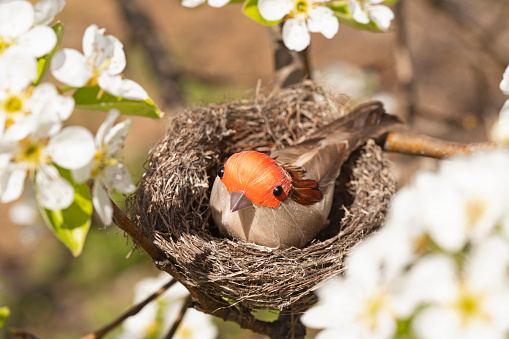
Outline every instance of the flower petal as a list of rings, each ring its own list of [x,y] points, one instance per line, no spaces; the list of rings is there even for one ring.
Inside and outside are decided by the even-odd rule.
[[[27,53],[36,57],[41,57],[47,54],[55,47],[57,40],[56,34],[53,29],[47,26],[35,26],[26,33],[19,38],[17,47],[23,49]]]
[[[35,11],[34,24],[44,25],[49,24],[54,18],[63,8],[65,4],[65,0],[39,0],[34,6]]]
[[[58,93],[54,85],[49,83],[44,83],[35,87],[31,99],[32,109],[32,113],[37,114],[41,113],[44,110],[49,110],[53,116],[55,116],[62,121],[68,119],[74,108],[74,99],[71,97],[66,97],[59,94]]]
[[[503,79],[500,84],[500,88],[504,94],[509,95],[509,65],[504,72],[503,77]]]
[[[65,127],[59,134],[50,139],[47,148],[52,160],[58,165],[64,168],[74,170],[81,168],[90,163],[95,154],[94,136],[85,128],[80,126]]]
[[[0,201],[4,203],[10,202],[18,199],[21,195],[24,189],[24,184],[26,176],[26,171],[23,167],[14,165],[8,165],[4,170],[0,171]]]
[[[116,165],[112,166],[107,166],[104,170],[103,176],[103,180],[108,187],[113,187],[123,194],[132,193],[136,188],[132,183],[130,174],[125,166],[121,163],[117,163]]]
[[[394,19],[394,14],[390,8],[386,6],[382,5],[377,5],[368,7],[368,12],[371,19],[381,30],[386,31],[390,28],[391,21]]]
[[[129,132],[132,124],[131,120],[125,120],[112,127],[105,137],[104,142],[106,146],[106,153],[109,157],[122,148]]]
[[[224,6],[230,2],[230,0],[208,0],[208,4],[212,7],[219,8]]]
[[[95,141],[97,149],[98,149],[102,148],[104,143],[105,143],[105,138],[113,126],[115,121],[118,117],[120,113],[119,112],[119,111],[115,109],[111,109],[106,117],[105,121],[101,124],[96,134]]]
[[[509,148],[509,100],[507,100],[501,110],[499,119],[492,128],[491,135],[491,139],[506,148]]]
[[[349,0],[348,3],[348,9],[351,14],[352,18],[356,21],[363,24],[367,24],[371,21],[367,14],[363,9],[359,1],[360,0]]]
[[[293,7],[293,4],[291,0],[259,0],[257,5],[261,16],[265,19],[270,21],[274,21],[282,19],[285,15],[289,14]]]
[[[110,35],[104,36],[105,29],[100,29],[95,25],[90,25],[85,31],[83,38],[83,50],[86,57],[93,65],[96,70],[102,69],[110,75],[116,75],[122,72],[126,65],[126,61],[122,43],[116,38]]]
[[[307,26],[305,21],[300,19],[292,18],[285,21],[282,31],[283,41],[285,45],[288,49],[293,50],[299,52],[303,50],[309,46],[310,41],[310,37]]]
[[[4,54],[0,56],[0,90],[10,90],[14,92],[20,92],[23,90],[37,78],[37,62],[35,58],[15,50],[8,50]]]
[[[90,163],[83,167],[75,170],[72,170],[71,173],[72,178],[76,183],[80,184],[85,182],[89,179],[91,178],[91,173],[93,165],[93,162],[90,162]]]
[[[93,73],[89,66],[86,57],[75,49],[63,49],[56,53],[51,64],[51,71],[53,76],[58,80],[70,86],[79,88],[85,86],[89,80],[93,77]]]
[[[64,209],[70,206],[74,198],[74,189],[71,184],[60,176],[57,169],[53,166],[46,165],[47,166],[40,166],[37,172],[35,181],[37,190],[37,199],[42,207],[52,210]]]
[[[12,1],[0,3],[0,37],[17,38],[30,29],[33,25],[34,11],[33,6],[27,1]]]
[[[105,226],[109,226],[112,221],[113,211],[112,204],[109,197],[107,192],[104,188],[100,182],[96,182],[93,188],[93,193],[92,200],[94,208],[96,212]]]
[[[110,75],[106,73],[102,73],[98,78],[98,82],[99,86],[107,92],[115,96],[127,99],[140,101],[148,99],[149,97],[146,91],[137,83],[131,80],[124,79],[119,75]]]
[[[181,3],[182,6],[190,8],[194,8],[204,3],[207,0],[183,0]]]
[[[335,16],[333,11],[329,8],[322,6],[318,6],[309,11],[309,17],[307,22],[308,26],[310,32],[318,32],[323,34],[326,38],[330,39],[334,37],[338,31],[339,27],[339,21]]]

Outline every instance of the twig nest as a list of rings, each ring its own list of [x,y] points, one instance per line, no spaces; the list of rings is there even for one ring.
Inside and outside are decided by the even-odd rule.
[[[166,136],[151,150],[146,171],[139,183],[139,187],[131,200],[130,213],[133,220],[146,232],[154,233],[155,242],[167,255],[169,261],[179,273],[178,281],[192,288],[196,288],[217,300],[227,300],[244,310],[265,309],[290,309],[294,312],[304,311],[317,301],[312,292],[327,278],[342,273],[344,260],[349,251],[359,240],[380,227],[388,208],[390,199],[395,190],[395,183],[388,170],[388,162],[379,146],[371,141],[354,153],[343,167],[341,176],[338,180],[329,225],[305,248],[274,249],[223,237],[211,218],[208,206],[210,192],[217,170],[232,153],[247,149],[268,152],[274,149],[297,143],[303,137],[342,114],[340,100],[325,93],[309,81],[298,86],[267,97],[257,93],[252,99],[213,104],[193,110],[187,110],[173,120]]]

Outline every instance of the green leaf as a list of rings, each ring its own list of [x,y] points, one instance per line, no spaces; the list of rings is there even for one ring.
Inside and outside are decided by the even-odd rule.
[[[57,37],[57,41],[55,46],[51,52],[42,57],[38,58],[38,76],[33,85],[37,85],[42,79],[47,72],[50,66],[52,59],[58,50],[63,37],[64,31],[64,25],[59,22],[52,27],[55,32]]]
[[[68,208],[61,210],[50,210],[40,207],[44,219],[46,223],[56,236],[61,241],[69,248],[74,257],[79,256],[83,249],[88,231],[91,223],[92,205],[89,189],[87,183],[78,184],[73,181],[69,170],[58,168],[60,175],[71,183],[75,190],[75,194],[73,202]]]
[[[8,307],[4,306],[5,307],[0,307],[0,328],[2,328],[6,319],[10,314],[10,311]]]
[[[75,101],[75,107],[77,108],[96,111],[107,112],[111,109],[118,109],[122,115],[133,115],[154,118],[160,118],[165,114],[149,99],[141,101],[126,99],[114,96],[106,92],[102,91],[98,85],[79,88],[74,92],[73,97]]]
[[[335,1],[333,2],[325,3],[324,5],[332,9],[339,22],[347,25],[357,29],[367,30],[375,32],[383,32],[375,23],[371,21],[367,24],[362,24],[354,20],[351,15],[348,9],[347,3],[344,1]]]
[[[263,18],[260,13],[257,6],[258,0],[246,0],[243,5],[242,10],[247,16],[256,21],[264,25],[271,26],[269,25],[274,25],[280,22],[282,20],[273,21],[269,21]]]

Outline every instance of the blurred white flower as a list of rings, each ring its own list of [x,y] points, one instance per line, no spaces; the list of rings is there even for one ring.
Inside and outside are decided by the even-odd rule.
[[[501,90],[504,94],[509,95],[509,65],[504,72],[502,82],[501,80],[500,86],[499,84]]]
[[[111,201],[104,186],[108,188],[114,188],[124,194],[130,193],[134,191],[135,187],[132,183],[130,173],[115,155],[123,146],[131,126],[131,120],[125,120],[115,125],[114,124],[120,113],[116,110],[111,110],[104,121],[98,129],[95,139],[95,154],[91,161],[81,168],[75,169],[72,173],[73,178],[76,182],[80,183],[84,182],[90,178],[96,179],[93,189],[93,195],[92,199],[94,208],[105,225],[110,225],[112,221],[113,210]]]
[[[72,202],[74,197],[74,190],[70,183],[61,177],[55,165],[71,170],[80,168],[91,161],[95,151],[93,137],[87,129],[78,126],[68,127],[61,129],[61,123],[54,109],[55,101],[41,106],[40,111],[36,114],[29,134],[21,140],[10,140],[0,139],[0,202],[7,202],[13,201],[19,198],[23,191],[25,179],[28,176],[35,180],[37,199],[41,206],[51,210],[67,208]]]
[[[147,305],[136,315],[127,319],[123,324],[123,331],[118,335],[117,339],[129,339],[164,338],[175,320],[182,305],[189,293],[185,287],[177,282],[154,301]],[[214,339],[217,335],[217,330],[212,321],[212,317],[208,315],[193,309],[188,309],[174,337],[184,339]],[[145,279],[141,281],[136,285],[135,290],[134,303],[138,303],[145,299],[160,288],[169,281],[170,277],[165,273],[161,273],[158,277]]]
[[[0,54],[10,49],[14,49],[32,57],[40,57],[50,52],[54,47],[57,41],[56,35],[52,28],[46,26],[61,9],[66,2],[62,0],[44,0],[34,6],[28,1],[22,0],[0,1]]]
[[[8,212],[8,216],[13,224],[20,226],[18,237],[23,245],[33,245],[37,238],[39,233],[43,230],[44,222],[38,207],[32,185],[28,183],[25,188],[22,198],[11,206]]]
[[[271,21],[280,20],[286,17],[282,31],[283,41],[286,47],[291,50],[300,51],[304,50],[310,43],[310,32],[322,33],[326,38],[330,39],[334,37],[338,31],[339,27],[339,22],[330,8],[323,6],[322,2],[326,2],[326,0],[258,0],[258,6],[259,12],[264,19]]]
[[[182,0],[181,4],[185,7],[192,8],[194,8],[206,2],[207,1],[210,6],[213,7],[217,8],[222,7],[229,3],[231,1],[229,0]]]
[[[392,290],[395,281],[399,279],[402,271],[411,259],[410,247],[400,233],[389,230],[385,230],[362,242],[353,249],[346,263],[347,277],[332,279],[318,290],[319,304],[311,309],[303,315],[302,322],[308,327],[325,329],[318,334],[317,338],[388,338],[395,334],[396,326],[396,310],[397,302],[394,298],[395,294]],[[392,246],[387,246],[388,242]]]
[[[500,145],[506,148],[509,148],[509,100],[506,100],[499,114],[499,119],[492,128],[491,133],[491,139],[496,142]]]
[[[491,135],[492,140],[496,142],[505,148],[509,148],[509,99],[504,104],[501,110],[499,115],[499,119],[492,128]],[[503,79],[500,84],[500,89],[504,94],[509,95],[509,65],[505,71],[503,75]]]
[[[386,31],[389,29],[391,22],[394,18],[394,15],[392,11],[389,7],[379,4],[386,0],[348,0],[348,8],[351,14],[353,19],[358,22],[363,24],[367,24],[372,20],[382,31]]]
[[[413,322],[413,327],[418,337],[423,339],[452,338],[506,338],[509,327],[509,293],[507,276],[509,249],[507,242],[495,237],[484,240],[483,244],[473,250],[462,275],[441,275],[435,271],[429,280],[432,284],[428,288],[440,289],[439,285],[431,281],[443,280],[441,297],[430,304],[417,314]]]
[[[475,154],[469,157],[461,157],[443,162],[438,172],[420,172],[415,176],[413,185],[400,191],[393,199],[386,227],[399,227],[402,232],[408,232],[416,252],[430,245],[427,241],[427,236],[437,245],[444,250],[451,252],[461,251],[467,243],[480,241],[485,237],[493,232],[509,209],[509,179],[506,174],[509,170],[509,155],[502,151]]]
[[[104,35],[105,29],[100,29],[95,25],[91,25],[85,31],[82,42],[83,54],[73,49],[63,49],[56,53],[52,61],[51,70],[54,77],[58,80],[70,86],[79,88],[86,86],[93,86],[98,84],[101,88],[112,95],[128,99],[137,100],[143,100],[148,99],[148,95],[144,89],[134,81],[122,78],[121,73],[127,65],[122,43],[112,35]]]

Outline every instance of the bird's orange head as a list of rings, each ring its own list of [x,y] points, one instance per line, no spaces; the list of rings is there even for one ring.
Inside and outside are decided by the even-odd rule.
[[[292,181],[290,174],[273,160],[268,155],[254,151],[246,151],[233,154],[219,170],[218,175],[228,191],[242,193],[252,202],[259,205],[275,208],[277,208],[289,193]]]

